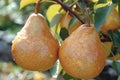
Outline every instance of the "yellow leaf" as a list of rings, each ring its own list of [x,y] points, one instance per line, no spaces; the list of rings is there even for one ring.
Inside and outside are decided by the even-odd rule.
[[[50,21],[51,23],[52,18],[58,13],[61,7],[60,5],[56,4],[52,5],[48,8],[46,15],[47,14],[48,21]]]
[[[89,0],[95,3],[99,1],[100,0]]]
[[[59,24],[56,28],[56,25],[50,28],[50,29],[53,34],[59,33],[61,28]]]
[[[117,10],[118,13],[118,4],[115,9]]]
[[[39,0],[21,0],[20,5],[20,9],[30,4],[35,3]]]
[[[94,6],[94,10],[95,9],[101,8],[107,6],[111,4],[111,2],[109,2],[100,4]]]

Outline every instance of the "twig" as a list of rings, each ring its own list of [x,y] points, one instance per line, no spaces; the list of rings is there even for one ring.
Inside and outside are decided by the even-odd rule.
[[[84,24],[84,21],[81,19],[83,18],[81,18],[73,11],[67,6],[63,4],[60,0],[53,0],[62,6],[62,8],[68,11],[72,14],[83,24]]]

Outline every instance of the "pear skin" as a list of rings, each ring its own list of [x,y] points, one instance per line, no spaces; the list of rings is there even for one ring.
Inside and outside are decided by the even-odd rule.
[[[18,32],[15,38],[12,43],[12,55],[16,63],[22,67],[28,70],[39,71],[43,71],[47,70],[53,66],[58,58],[58,51],[59,45],[57,40],[53,36],[50,31],[44,17],[40,14],[38,14],[32,13],[29,17],[26,23],[23,28],[22,28],[20,32]]]
[[[99,75],[103,69],[105,65],[106,54],[104,54],[103,46],[102,45],[97,32],[94,27],[95,26],[91,24],[91,26],[90,28],[88,24],[84,24],[82,25],[73,32],[69,37],[65,39],[61,45],[59,52],[59,58],[61,65],[65,71],[65,72],[74,77],[82,79],[88,79],[93,78]]]

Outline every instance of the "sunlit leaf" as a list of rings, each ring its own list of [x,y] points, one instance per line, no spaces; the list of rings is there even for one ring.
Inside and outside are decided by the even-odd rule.
[[[99,1],[100,0],[89,0],[95,3]]]
[[[115,9],[117,10],[118,13],[118,7],[117,5]]]
[[[94,6],[94,9],[96,9],[104,7],[110,5],[110,2],[106,3],[99,4]]]
[[[39,0],[21,0],[20,5],[20,9],[30,4],[35,3]]]
[[[120,15],[120,0],[116,0],[118,1],[118,7],[119,17]]]
[[[51,22],[52,18],[57,14],[58,14],[59,10],[60,10],[61,6],[57,4],[53,4],[55,5],[51,5],[48,9],[47,13],[46,14],[49,22]]]
[[[57,25],[57,24],[49,29],[51,30],[51,31],[54,35],[59,34],[60,30],[60,25]]]

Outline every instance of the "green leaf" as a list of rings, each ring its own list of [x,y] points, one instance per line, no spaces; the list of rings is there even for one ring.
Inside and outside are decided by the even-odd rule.
[[[94,24],[97,30],[100,31],[100,27],[104,24],[105,20],[107,17],[107,13],[109,9],[109,7],[107,6],[105,7],[103,7],[96,10],[95,17],[94,16],[95,23]]]
[[[108,1],[104,0],[99,0],[98,3],[106,3]]]
[[[58,60],[55,65],[50,69],[50,74],[51,74],[53,78],[57,78],[60,73],[62,70],[61,65],[60,67],[60,62]]]
[[[113,60],[112,67],[114,68],[118,75],[120,75],[120,62],[114,61]]]
[[[100,28],[104,23],[107,18],[107,17],[113,9],[115,6],[113,3],[111,6],[108,6],[100,8],[97,9],[94,17],[95,23],[94,24],[98,32],[99,30],[100,32]]]
[[[67,29],[65,28],[61,28],[60,33],[60,38],[61,36],[62,40],[65,40],[69,35],[69,33]]]
[[[110,36],[113,43],[113,45],[111,51],[112,51],[109,56],[110,57],[114,56],[118,54],[119,54],[120,50],[120,34],[119,30],[115,30],[114,32],[110,31],[108,31],[109,36]]]
[[[118,0],[112,0],[113,3],[117,4],[118,2]]]
[[[73,17],[70,22],[68,28],[71,28],[72,25],[78,21],[79,20],[75,17]]]
[[[72,26],[73,27],[74,24],[79,22],[79,20],[74,16],[70,21],[68,27],[69,30]],[[80,16],[81,18],[86,15],[81,14],[77,15]]]
[[[56,26],[54,25],[57,24],[60,22],[61,18],[63,15],[64,14],[56,14],[52,19],[50,23],[50,27]]]

